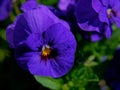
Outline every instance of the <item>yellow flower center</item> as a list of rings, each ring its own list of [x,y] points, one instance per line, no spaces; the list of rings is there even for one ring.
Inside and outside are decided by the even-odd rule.
[[[107,12],[108,17],[110,20],[111,16],[117,17],[117,13],[113,10],[112,9],[108,9]]]
[[[42,49],[42,57],[46,57],[47,59],[48,55],[49,57],[51,53],[51,49],[50,46],[46,45],[44,45]]]

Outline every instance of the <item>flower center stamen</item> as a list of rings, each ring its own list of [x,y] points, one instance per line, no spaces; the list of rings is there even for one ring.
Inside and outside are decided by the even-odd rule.
[[[107,11],[108,17],[109,18],[111,18],[112,9],[108,9]]]
[[[117,16],[116,12],[111,9],[108,9],[107,12],[108,17],[110,20],[111,16],[112,14],[115,18]]]
[[[49,57],[51,53],[51,49],[49,45],[44,45],[42,49],[42,57],[44,58],[48,58]]]

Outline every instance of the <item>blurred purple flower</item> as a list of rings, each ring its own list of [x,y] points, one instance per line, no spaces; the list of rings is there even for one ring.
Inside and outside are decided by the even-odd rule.
[[[113,60],[112,60],[110,65],[107,70],[105,76],[107,82],[112,88],[112,90],[120,90],[120,47],[118,48],[117,48],[114,54]]]
[[[44,76],[48,76],[56,78],[64,75],[71,69],[74,63],[74,55],[76,48],[76,42],[74,37],[72,33],[70,32],[68,24],[62,20],[58,19],[48,8],[42,5],[41,4],[38,8],[30,10],[18,16],[14,24],[10,25],[7,29],[6,36],[7,36],[7,40],[15,49],[15,56],[19,65],[24,69],[30,71],[31,74],[35,75]]]
[[[9,15],[12,9],[12,0],[0,0],[0,21],[1,21],[7,18]]]
[[[120,10],[119,12],[120,6],[120,1],[118,0],[78,0],[77,4],[76,2],[75,11],[75,16],[77,20],[78,24],[80,28],[86,31],[100,33],[101,35],[101,36],[97,34],[96,33],[95,38],[93,35],[92,40],[95,41],[96,41],[102,38],[102,35],[104,35],[108,38],[110,38],[112,32],[112,28],[111,28],[114,21],[116,23],[119,28],[120,26]]]

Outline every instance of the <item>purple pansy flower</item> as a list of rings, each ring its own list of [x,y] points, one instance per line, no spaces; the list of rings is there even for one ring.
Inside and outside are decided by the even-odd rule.
[[[86,31],[80,30],[82,29],[78,27],[80,26],[77,25],[76,19],[74,13],[75,9],[74,11],[76,3],[78,0],[59,0],[58,5],[58,9],[55,8],[51,8],[52,12],[56,14],[54,15],[56,15],[60,18],[67,21],[69,23],[71,30],[71,31],[76,33],[76,32],[80,34],[83,38],[83,39],[87,39],[88,40],[89,39],[89,35],[87,34],[90,34]]]
[[[74,37],[69,28],[68,24],[62,20],[58,19],[48,8],[42,5],[38,6],[40,7],[26,11],[22,14],[18,16],[14,24],[10,25],[7,29],[6,35],[7,37],[8,42],[12,45],[11,46],[15,48],[15,56],[18,63],[23,69],[30,71],[31,74],[35,75],[44,76],[48,76],[56,78],[64,75],[72,68],[74,61],[74,55],[76,48],[76,42]]]
[[[100,21],[104,22],[108,24],[111,24],[115,22],[118,28],[119,26],[120,28],[120,0],[92,0],[92,4],[93,8],[99,15],[99,17]]]
[[[120,10],[119,12],[120,6],[120,1],[118,0],[78,0],[77,4],[76,2],[75,11],[75,16],[77,20],[79,27],[86,31],[92,32],[96,33],[97,34],[93,35],[91,37],[93,41],[95,41],[101,39],[103,34],[108,38],[110,38],[112,31],[111,25],[112,25],[114,21],[116,23],[119,28],[120,24]],[[98,35],[97,33],[99,33],[102,35]]]
[[[0,21],[4,20],[5,19],[9,16],[10,12],[12,9],[12,0],[0,0]]]

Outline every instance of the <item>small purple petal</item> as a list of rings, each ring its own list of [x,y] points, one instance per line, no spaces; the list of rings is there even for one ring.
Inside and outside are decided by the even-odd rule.
[[[105,32],[106,38],[110,39],[109,38],[111,37],[112,33],[112,28],[109,24],[108,26],[107,24]]]
[[[118,17],[114,19],[117,26],[118,27],[120,28],[120,17]]]
[[[22,4],[21,9],[21,10],[25,12],[32,9],[39,7],[38,6],[37,0],[27,0],[26,2]]]
[[[95,30],[99,32],[100,32],[99,27],[94,27],[94,26],[89,24],[89,22],[84,22],[86,23],[81,23],[79,24],[78,22],[79,27],[84,30],[87,31],[95,31]]]
[[[58,4],[59,9],[62,10],[66,11],[67,10],[69,5],[74,5],[75,4],[75,0],[60,0]]]
[[[91,37],[91,41],[94,42],[98,41],[102,39],[102,36],[96,33],[97,34],[92,34]]]
[[[99,18],[101,22],[109,23],[109,21],[107,13],[107,8],[102,8],[104,9],[100,11],[99,14]]]
[[[12,24],[8,26],[6,30],[6,38],[9,43],[11,48],[14,48],[14,40],[13,38],[14,34],[13,36],[14,32],[14,28],[15,26],[16,25]]]
[[[9,43],[12,49],[13,48],[15,47],[14,40],[14,31],[16,23],[20,16],[21,15],[17,16],[13,24],[9,25],[6,29],[6,38]]]

